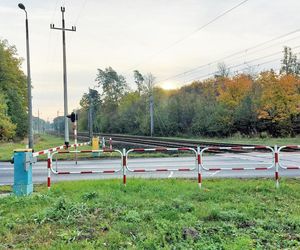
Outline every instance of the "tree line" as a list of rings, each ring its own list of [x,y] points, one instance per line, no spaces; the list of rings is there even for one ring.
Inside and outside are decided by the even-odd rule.
[[[118,74],[113,68],[109,67],[103,70],[98,69],[96,79],[98,88],[84,94],[80,103],[82,107],[79,111],[79,130],[87,131],[89,123],[88,110],[92,107],[92,124],[94,132],[119,133],[150,135],[150,119],[149,102],[150,96],[154,96],[154,110],[155,136],[174,136],[187,135],[224,137],[233,135],[237,133],[248,136],[294,136],[300,133],[300,68],[297,58],[288,47],[285,46],[281,69],[279,73],[271,69],[257,73],[242,73],[231,76],[223,63],[219,66],[220,70],[214,77],[201,81],[195,81],[176,90],[167,90],[154,86],[155,79],[152,74],[143,75],[137,70],[133,72],[136,86],[135,90],[131,89],[123,76]]]
[[[15,140],[21,140],[28,134],[28,111],[27,84],[26,77],[21,68],[22,60],[17,53],[16,47],[8,44],[7,40],[0,40],[0,141]],[[33,117],[33,130],[42,132],[44,128],[49,128],[50,123],[36,117]]]

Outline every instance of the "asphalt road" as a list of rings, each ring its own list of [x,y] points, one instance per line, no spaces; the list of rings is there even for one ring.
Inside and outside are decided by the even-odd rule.
[[[273,163],[273,159],[270,153],[259,153],[254,152],[250,153],[238,154],[227,153],[215,155],[204,155],[203,160],[204,166],[208,168],[239,168],[246,167],[257,168],[270,167]],[[150,158],[128,159],[128,167],[133,170],[140,169],[191,168],[196,166],[195,158],[191,157],[170,157],[166,158]],[[77,171],[100,170],[114,170],[121,169],[121,162],[117,159],[100,159],[96,160],[88,160],[78,161],[77,166],[74,161],[60,161],[53,163],[53,169],[60,171]],[[203,178],[243,178],[274,177],[275,167],[268,170],[231,170],[203,171]],[[197,178],[197,170],[186,172],[181,171],[155,172],[140,172],[136,173],[127,171],[127,177],[129,182],[131,177],[150,178]],[[51,178],[52,182],[71,180],[96,179],[117,178],[122,178],[122,171],[114,174],[81,174],[59,175],[51,174]],[[33,165],[33,183],[46,183],[47,179],[47,164],[44,160]],[[0,185],[13,185],[13,164],[0,162]],[[282,153],[280,158],[283,165],[288,166],[300,166],[300,152],[293,152],[291,153]],[[287,170],[280,168],[279,173],[281,177],[300,177],[300,170]]]

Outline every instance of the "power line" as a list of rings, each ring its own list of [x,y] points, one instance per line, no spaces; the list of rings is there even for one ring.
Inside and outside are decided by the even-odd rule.
[[[195,30],[179,39],[167,47],[162,49],[159,51],[149,56],[148,59],[152,58],[172,48],[185,40],[189,37],[193,35],[201,30],[205,28],[209,25],[213,23],[222,17],[231,12],[242,5],[249,1],[250,0],[244,0],[238,3],[238,4],[223,12],[208,22],[201,26],[195,29]],[[129,71],[133,70],[142,64],[144,62],[140,62],[129,69],[126,71]]]
[[[75,27],[78,23],[80,17],[85,7],[87,0],[84,0],[80,8],[80,10],[78,14],[76,19],[75,20],[75,25],[74,23]]]
[[[243,65],[252,63],[252,62],[266,58],[282,53],[282,51],[274,53],[268,55],[251,60],[246,62],[234,65],[228,67],[228,69],[231,69],[239,67]],[[186,81],[187,82],[193,81],[194,80],[198,80],[209,77],[213,75],[214,75],[220,71],[216,71],[211,73],[201,75],[196,77],[194,77]],[[273,59],[269,61],[262,63],[257,64],[260,66],[264,64],[269,63],[276,60],[280,60],[280,58],[276,59]],[[300,48],[300,44],[299,46],[294,47],[291,49],[295,49]],[[300,54],[300,52],[298,53],[295,54]]]
[[[249,51],[262,46],[269,43],[277,40],[287,36],[291,35],[300,31],[300,29],[296,29],[296,30],[286,33],[271,39],[263,42],[250,47],[231,54],[221,58],[217,60],[215,60],[209,63],[198,66],[189,70],[183,72],[166,78],[155,83],[161,83],[161,82],[176,78],[183,76],[197,70],[204,68],[213,64],[215,64],[229,58],[231,58],[235,56]]]

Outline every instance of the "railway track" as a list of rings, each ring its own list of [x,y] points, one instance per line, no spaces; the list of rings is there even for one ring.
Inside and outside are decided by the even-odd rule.
[[[94,133],[94,136],[104,137],[107,141],[110,138],[112,138],[113,143],[124,143],[128,144],[149,147],[189,147],[196,148],[197,146],[204,147],[230,147],[251,146],[257,146],[255,145],[245,144],[223,143],[208,142],[197,140],[176,139],[170,138],[151,137],[147,136],[122,135],[118,134]],[[77,134],[80,139],[85,140],[88,138],[88,132],[81,132]],[[237,149],[232,150],[226,150],[231,152],[240,153],[245,153],[245,150]],[[216,153],[225,152],[218,150],[209,150],[209,152]]]
[[[260,146],[253,144],[242,144],[230,143],[210,142],[198,140],[188,139],[190,140],[184,139],[153,137],[146,136],[126,135],[117,134],[99,133],[94,133],[94,136],[99,136],[100,138],[104,137],[107,141],[112,137],[113,144],[118,143],[122,143],[130,145],[134,145],[140,147],[190,147],[195,148],[199,145],[201,148],[208,147],[232,147],[255,146]],[[89,132],[78,132],[78,138],[82,141],[89,141]],[[244,153],[249,152],[246,150],[236,149],[224,150],[228,152],[239,153]],[[296,149],[292,149],[289,148],[281,150],[287,152],[293,152],[298,150]],[[218,153],[225,152],[223,150],[210,150],[207,152]],[[263,149],[255,149],[261,151],[266,151]],[[70,135],[71,139],[73,136],[71,133]],[[52,133],[56,135],[58,133]],[[63,134],[60,135],[63,136]]]

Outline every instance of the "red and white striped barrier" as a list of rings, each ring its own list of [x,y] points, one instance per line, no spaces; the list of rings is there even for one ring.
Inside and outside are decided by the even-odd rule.
[[[115,170],[115,169],[98,170],[80,171],[58,171],[54,170],[52,165],[53,159],[53,155],[58,154],[70,154],[75,153],[73,154],[84,153],[98,153],[100,152],[105,153],[109,153],[116,152],[120,153],[121,159],[123,159],[123,155],[121,151],[115,149],[113,150],[107,149],[103,150],[83,150],[79,151],[77,150],[69,151],[71,150],[63,151],[57,151],[52,153],[52,155],[49,151],[48,155],[48,159],[47,161],[48,165],[48,169],[47,184],[49,190],[51,186],[51,172],[54,174],[59,175],[78,174],[113,174],[121,171],[123,166],[121,165],[120,169]]]
[[[126,152],[125,163],[126,169],[130,172],[138,173],[153,172],[160,172],[179,171],[184,172],[189,171],[193,171],[198,167],[197,158],[198,158],[197,151],[193,148],[186,147],[174,148],[168,148],[163,147],[159,148],[139,148],[131,149]],[[145,168],[135,169],[131,169],[128,165],[127,159],[129,154],[135,152],[178,152],[181,151],[189,151],[194,153],[195,154],[196,164],[194,167],[190,168],[161,168],[149,169]],[[126,180],[125,183],[126,185]]]
[[[289,145],[285,146],[279,147],[278,152],[278,163],[280,168],[288,170],[300,170],[300,166],[287,166],[283,164],[280,162],[280,158],[281,150],[284,149],[291,149],[300,150],[300,145]]]
[[[200,156],[202,159],[204,151],[213,150],[252,150],[263,149],[270,150],[272,154],[273,155],[274,155],[274,151],[272,147],[266,146],[243,146],[239,147],[235,146],[236,147],[207,147],[202,149],[200,155],[202,156]],[[233,171],[252,170],[267,170],[272,168],[273,166],[274,168],[274,163],[267,167],[232,167],[228,168],[226,167],[210,168],[206,167],[204,163],[201,160],[201,166],[204,170],[209,171],[214,171],[229,170]]]
[[[33,153],[33,157],[38,157],[36,156],[44,155],[50,153],[55,152],[62,149],[66,149],[66,147],[67,146],[63,145],[61,146],[60,146],[44,150],[38,151]],[[90,145],[90,142],[86,142],[84,143],[70,144],[69,147],[70,148],[82,146],[86,145]]]

